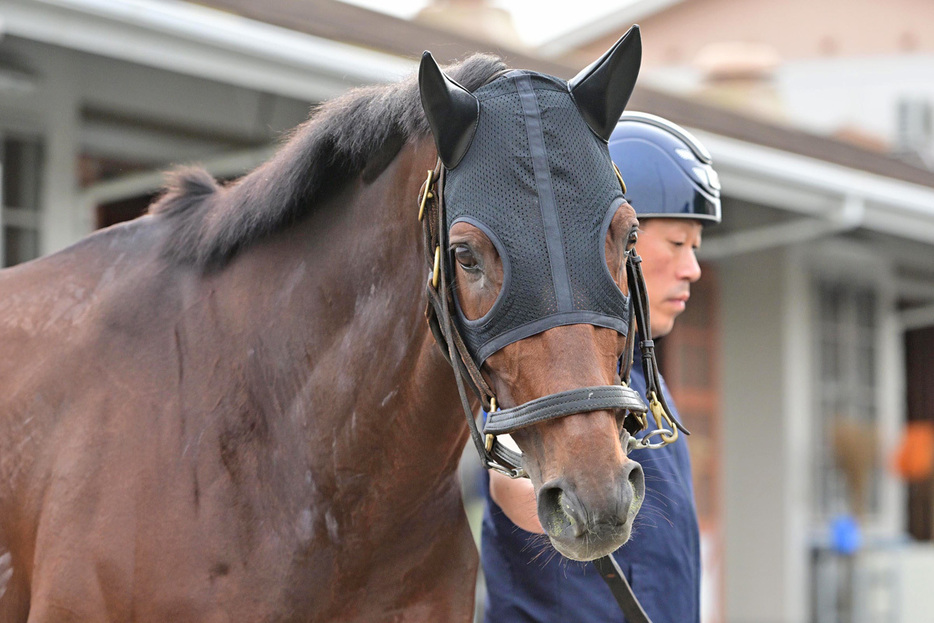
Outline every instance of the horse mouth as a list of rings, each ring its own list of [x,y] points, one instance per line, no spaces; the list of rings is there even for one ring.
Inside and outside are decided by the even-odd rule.
[[[631,521],[623,525],[600,525],[594,526],[578,537],[567,538],[564,532],[557,536],[549,535],[552,544],[558,552],[567,558],[578,561],[591,561],[612,553],[628,541],[631,534]]]
[[[610,554],[628,541],[631,535],[634,520],[642,504],[644,492],[634,491],[624,513],[607,515],[603,518],[596,518],[581,508],[578,500],[566,500],[563,492],[558,493],[556,502],[543,520],[542,525],[554,548],[561,554],[570,559],[580,561],[590,561]]]

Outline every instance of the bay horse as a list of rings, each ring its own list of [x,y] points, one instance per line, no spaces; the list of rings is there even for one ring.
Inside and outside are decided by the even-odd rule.
[[[426,243],[415,214],[426,171],[463,147],[454,117],[430,124],[422,106],[435,100],[414,78],[397,84],[360,88],[319,107],[267,163],[233,183],[220,185],[201,169],[179,169],[145,217],[95,233],[62,251],[0,273],[0,622],[87,621],[468,621],[472,614],[477,556],[462,504],[456,471],[469,434],[451,368],[425,320]],[[643,494],[640,468],[626,457],[621,409],[601,406],[529,424],[515,432],[526,470],[540,494],[540,513],[559,551],[580,560],[598,557],[625,542]],[[511,342],[484,360],[482,375],[506,408],[575,388],[616,385],[626,330],[574,321]],[[638,73],[641,44],[635,29],[576,81],[580,112],[591,127],[616,123]],[[462,309],[469,315],[485,314],[503,286],[504,263],[488,238],[461,222],[449,232],[455,266],[447,268]],[[605,224],[601,255],[622,293],[626,291],[624,255],[637,220],[629,204],[617,199]],[[499,80],[525,80],[492,57],[474,56],[441,74],[468,94]],[[585,127],[558,137],[569,154],[592,147],[596,134]],[[604,181],[614,173],[604,161],[582,177]],[[508,208],[509,197],[489,198]]]

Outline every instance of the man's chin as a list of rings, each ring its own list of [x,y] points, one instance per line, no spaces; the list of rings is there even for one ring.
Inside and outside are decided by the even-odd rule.
[[[669,314],[658,314],[653,312],[649,312],[653,314],[650,318],[653,338],[660,338],[670,333],[673,328],[676,316]]]

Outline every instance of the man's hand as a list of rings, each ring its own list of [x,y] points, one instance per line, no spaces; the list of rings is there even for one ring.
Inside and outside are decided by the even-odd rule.
[[[491,497],[513,523],[524,530],[534,533],[543,534],[544,532],[537,515],[537,503],[531,481],[525,478],[512,479],[495,471],[490,471],[490,491]]]

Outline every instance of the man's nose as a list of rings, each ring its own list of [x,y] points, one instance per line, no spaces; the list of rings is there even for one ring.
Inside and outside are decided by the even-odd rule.
[[[694,250],[690,249],[688,253],[686,253],[679,266],[679,279],[683,279],[692,283],[699,280],[702,272]]]

